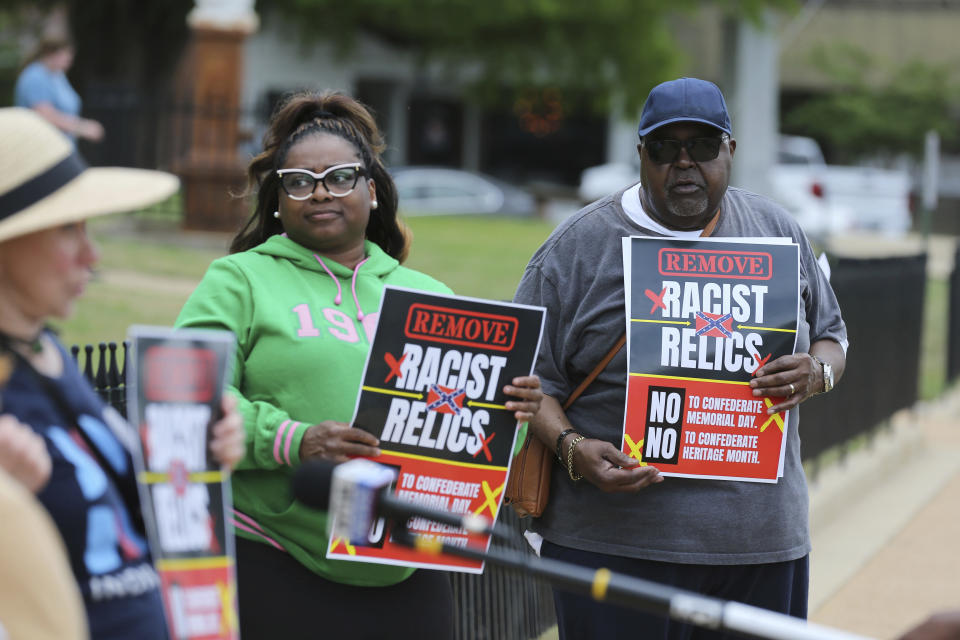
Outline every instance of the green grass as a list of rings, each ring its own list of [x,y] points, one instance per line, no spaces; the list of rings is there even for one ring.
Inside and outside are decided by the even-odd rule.
[[[95,240],[101,251],[101,258],[97,269],[131,271],[159,276],[176,278],[199,279],[213,260],[225,254],[226,250],[176,246],[159,239],[151,240],[148,236],[144,238],[103,236]]]
[[[930,278],[927,282],[922,330],[918,393],[921,399],[929,400],[935,398],[944,392],[946,385],[947,332],[949,293],[949,281],[941,278],[936,279]]]
[[[121,287],[94,282],[78,304],[71,318],[59,325],[53,324],[59,329],[61,340],[66,344],[95,344],[101,342],[120,342],[126,337],[128,326],[135,324],[171,326],[189,294],[158,293],[140,288]]]
[[[523,271],[532,255],[553,229],[552,224],[539,220],[489,217],[433,216],[406,219],[414,234],[414,242],[406,265],[435,277],[451,287],[457,294],[497,300],[508,300],[512,298]]]
[[[91,233],[101,252],[98,270],[139,274],[142,280],[119,284],[93,281],[68,322],[55,323],[65,344],[85,344],[123,340],[130,324],[172,325],[191,289],[201,278],[212,260],[225,254],[228,237],[213,234],[200,243],[188,242],[188,234],[179,233],[167,223],[165,227],[152,217],[147,225],[140,220],[132,226],[129,220],[108,218],[91,224]],[[544,221],[491,217],[414,217],[407,221],[415,235],[407,266],[427,273],[444,282],[459,294],[498,300],[510,299],[530,257],[554,227]],[[151,279],[157,280],[157,285],[151,286]]]

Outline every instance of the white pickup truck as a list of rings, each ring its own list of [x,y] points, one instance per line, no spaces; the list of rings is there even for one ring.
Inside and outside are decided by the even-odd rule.
[[[779,138],[778,161],[770,170],[771,196],[793,214],[807,233],[812,236],[823,236],[861,230],[879,232],[890,235],[899,235],[909,230],[911,224],[910,203],[911,178],[906,171],[883,169],[868,167],[827,165],[817,142],[810,138],[783,135]],[[579,196],[582,202],[587,203],[614,192],[618,189],[639,181],[639,167],[632,163],[611,163],[588,168],[582,172]]]
[[[780,136],[778,162],[770,171],[772,196],[794,214],[810,235],[822,235],[856,231],[870,231],[893,235],[904,234],[911,227],[910,194],[912,182],[908,171],[860,166],[843,166],[826,164],[818,144],[813,139],[794,136]]]

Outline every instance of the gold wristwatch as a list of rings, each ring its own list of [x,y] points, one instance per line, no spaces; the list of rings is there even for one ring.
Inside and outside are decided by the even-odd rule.
[[[826,393],[832,390],[834,383],[834,378],[832,365],[824,361],[815,355],[810,354],[813,359],[821,366],[823,375],[823,390],[817,393]]]

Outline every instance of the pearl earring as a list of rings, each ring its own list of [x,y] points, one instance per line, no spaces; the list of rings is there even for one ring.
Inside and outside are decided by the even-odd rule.
[[[371,204],[371,209],[375,209],[374,210],[378,208],[378,203],[375,199]]]
[[[280,218],[280,214],[279,211],[274,211],[273,216],[274,218],[278,219]]]

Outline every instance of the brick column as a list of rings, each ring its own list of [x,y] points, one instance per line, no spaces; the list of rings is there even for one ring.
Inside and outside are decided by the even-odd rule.
[[[243,48],[246,37],[257,28],[256,15],[246,8],[224,15],[220,5],[214,11],[198,0],[197,7],[188,18],[192,31],[188,67],[189,71],[188,110],[185,115],[189,120],[190,143],[187,151],[176,169],[183,183],[184,203],[183,227],[191,229],[233,231],[239,228],[249,212],[246,200],[232,197],[230,193],[240,193],[245,185],[245,160],[238,155],[241,86],[243,74]]]

